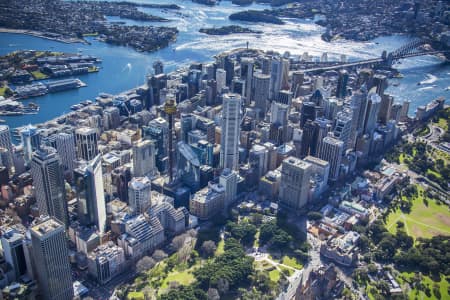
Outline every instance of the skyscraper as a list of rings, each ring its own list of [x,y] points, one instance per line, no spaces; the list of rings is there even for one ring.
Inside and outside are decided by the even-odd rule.
[[[344,142],[332,136],[328,136],[323,139],[323,142],[321,148],[318,154],[319,158],[329,162],[330,164],[329,180],[335,181],[339,178],[339,173],[342,157],[344,150]]]
[[[29,164],[32,158],[33,151],[34,151],[40,147],[40,136],[38,130],[37,132],[37,128],[31,125],[28,125],[20,131],[21,141],[23,146],[24,154],[24,158],[26,163]]]
[[[305,102],[302,104],[301,111],[300,122],[300,126],[302,129],[307,120],[309,120],[314,121],[316,117],[316,104],[313,102]]]
[[[308,195],[310,188],[311,164],[291,156],[283,160],[281,174],[281,180],[279,192],[279,200],[281,204],[291,209],[297,210],[302,208],[308,202]]]
[[[154,140],[155,144],[156,156],[156,166],[160,172],[165,172],[168,166],[167,162],[169,138],[169,125],[167,121],[163,118],[156,118],[149,122],[148,126],[143,126],[142,131],[143,137],[145,140],[150,139]]]
[[[40,292],[44,300],[52,300],[73,299],[73,294],[72,277],[69,260],[69,254],[67,244],[66,236],[63,224],[52,218],[48,218],[30,229],[33,255],[36,267]]]
[[[133,175],[136,177],[150,176],[154,174],[156,170],[155,161],[155,145],[153,140],[142,140],[133,144],[132,152],[133,154]]]
[[[364,133],[368,134],[372,134],[375,130],[378,118],[378,114],[380,109],[381,102],[381,98],[378,94],[371,92],[370,92],[368,96],[368,103],[365,120],[364,127]]]
[[[315,155],[316,151],[316,149],[317,143],[316,145],[317,135],[316,124],[310,120],[307,120],[303,127],[303,131],[301,143],[301,148],[300,157],[303,158],[309,155]]]
[[[128,183],[128,193],[129,205],[132,210],[134,214],[140,214],[145,212],[148,207],[149,209],[151,202],[151,181],[146,177],[135,177]]]
[[[227,75],[225,70],[220,68],[216,70],[216,76],[217,90],[219,94],[223,91],[222,90],[226,85],[226,79]]]
[[[352,136],[352,111],[349,109],[344,109],[344,110],[338,113],[337,115],[336,122],[334,130],[334,136],[340,140],[344,142],[344,150],[351,148],[351,140],[350,140]]]
[[[240,95],[229,93],[223,96],[221,127],[222,128],[221,139],[220,164],[222,168],[228,168],[232,170],[238,170],[239,154],[238,150],[239,148],[240,128],[241,118],[241,99]]]
[[[241,58],[241,79],[245,80],[246,84],[245,85],[245,90],[244,95],[249,102],[250,98],[253,73],[254,59],[252,58],[245,57]]]
[[[65,170],[66,170],[72,173],[76,166],[76,152],[75,141],[73,133],[58,133],[56,136],[56,149],[61,159],[61,163]]]
[[[90,226],[94,225],[102,234],[105,230],[106,224],[106,211],[104,190],[102,168],[101,164],[102,160],[100,154],[92,160],[88,162],[81,162],[80,166],[75,169],[75,183],[78,206],[78,216],[82,225]]]
[[[349,76],[347,71],[345,70],[341,70],[339,73],[338,81],[336,91],[336,97],[339,98],[343,98],[346,96],[347,92],[347,85]]]
[[[238,177],[236,172],[232,171],[229,169],[224,169],[222,173],[219,178],[219,184],[224,187],[225,191],[224,196],[224,207],[226,210],[229,206],[231,204],[236,200],[237,186],[237,181]]]
[[[97,156],[98,152],[98,147],[97,143],[98,139],[96,130],[93,128],[86,127],[76,128],[75,137],[77,149],[78,158],[88,161],[92,160]]]
[[[270,76],[265,74],[259,73],[255,73],[253,77],[253,83],[251,95],[251,101],[255,101],[255,107],[260,110],[260,116],[264,116],[267,111],[268,107],[270,83]]]
[[[31,173],[36,193],[36,198],[39,209],[40,215],[48,215],[56,218],[67,226],[69,225],[67,203],[65,195],[65,186],[61,161],[59,156],[54,148],[48,147],[42,147],[35,152],[34,152],[31,163]]]
[[[13,167],[13,150],[9,128],[7,125],[0,125],[0,148],[4,148],[7,149],[6,161],[2,160],[2,164],[6,167],[11,171]]]
[[[323,138],[327,136],[328,134],[332,129],[331,121],[325,118],[321,117],[319,117],[314,121],[316,125],[317,134],[316,135],[316,142],[315,152],[310,152],[314,155],[318,155],[317,154],[320,150],[322,146],[323,140]]]
[[[7,278],[12,282],[17,282],[20,276],[26,274],[27,268],[23,245],[24,236],[23,233],[13,228],[7,228],[2,234],[1,239],[1,243],[4,257],[6,261],[13,268],[12,278]]]

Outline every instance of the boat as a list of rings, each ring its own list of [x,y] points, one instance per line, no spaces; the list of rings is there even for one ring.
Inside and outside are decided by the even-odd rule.
[[[5,123],[6,121],[7,120],[1,119],[0,118],[0,123]]]

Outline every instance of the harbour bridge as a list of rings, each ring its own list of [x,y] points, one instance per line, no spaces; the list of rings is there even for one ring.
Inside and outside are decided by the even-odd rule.
[[[292,69],[301,71],[304,73],[320,73],[326,71],[348,68],[363,67],[374,67],[378,65],[382,65],[390,67],[396,62],[402,59],[426,55],[446,54],[450,52],[448,49],[437,50],[427,49],[422,46],[430,44],[430,41],[422,39],[418,39],[408,43],[397,49],[389,53],[383,50],[381,57],[352,62],[348,62],[344,63],[340,62],[332,62],[314,63],[315,67],[308,68],[308,63],[306,68],[302,69],[298,67],[303,64],[294,64]]]

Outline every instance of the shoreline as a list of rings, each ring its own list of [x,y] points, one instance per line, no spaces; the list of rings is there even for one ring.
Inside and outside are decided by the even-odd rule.
[[[2,27],[0,27],[0,33],[5,33],[20,34],[32,36],[45,39],[63,43],[68,44],[80,43],[85,44],[89,44],[86,40],[75,38],[64,38],[60,37],[60,38],[46,36],[45,33],[37,31],[20,29],[14,29]]]

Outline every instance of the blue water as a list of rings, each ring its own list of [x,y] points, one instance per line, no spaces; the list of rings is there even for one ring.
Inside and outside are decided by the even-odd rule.
[[[93,55],[102,59],[101,70],[97,73],[79,76],[88,86],[83,88],[38,97],[23,101],[37,103],[41,109],[38,115],[3,117],[11,128],[28,124],[40,123],[70,111],[70,106],[84,100],[94,99],[101,91],[114,94],[143,84],[145,75],[151,72],[151,67],[154,60],[158,59],[164,62],[165,71],[171,71],[195,61],[199,62],[212,61],[212,56],[222,51],[246,46],[247,40],[250,47],[281,52],[288,51],[295,56],[307,52],[311,55],[319,56],[326,51],[330,60],[344,54],[351,60],[378,57],[383,50],[394,50],[412,39],[402,36],[382,37],[370,42],[361,42],[341,41],[330,43],[322,41],[320,36],[324,29],[310,20],[298,20],[286,19],[286,25],[266,25],[232,21],[228,20],[228,16],[232,13],[246,9],[262,9],[268,6],[257,4],[244,8],[233,5],[227,1],[222,1],[218,6],[208,7],[187,0],[175,2],[184,8],[180,10],[167,10],[142,8],[142,10],[172,20],[166,23],[132,21],[115,17],[108,17],[113,21],[125,21],[131,25],[139,25],[176,26],[180,32],[176,41],[166,48],[152,53],[140,53],[130,48],[110,45],[91,39],[92,45],[76,44],[66,44],[25,35],[0,33],[0,56],[15,50],[28,49],[60,51]],[[399,81],[399,87],[390,87],[388,92],[395,96],[396,101],[411,100],[410,113],[413,113],[416,107],[426,103],[438,96],[448,96],[450,92],[444,89],[450,85],[450,66],[442,64],[437,57],[421,57],[402,61],[399,66],[405,78]],[[219,36],[210,36],[197,32],[202,27],[215,27],[238,24],[264,33],[254,34]],[[417,82],[429,79],[426,74],[434,75],[438,78],[433,83],[417,86]],[[171,3],[166,0],[141,0],[137,2],[156,3]]]

